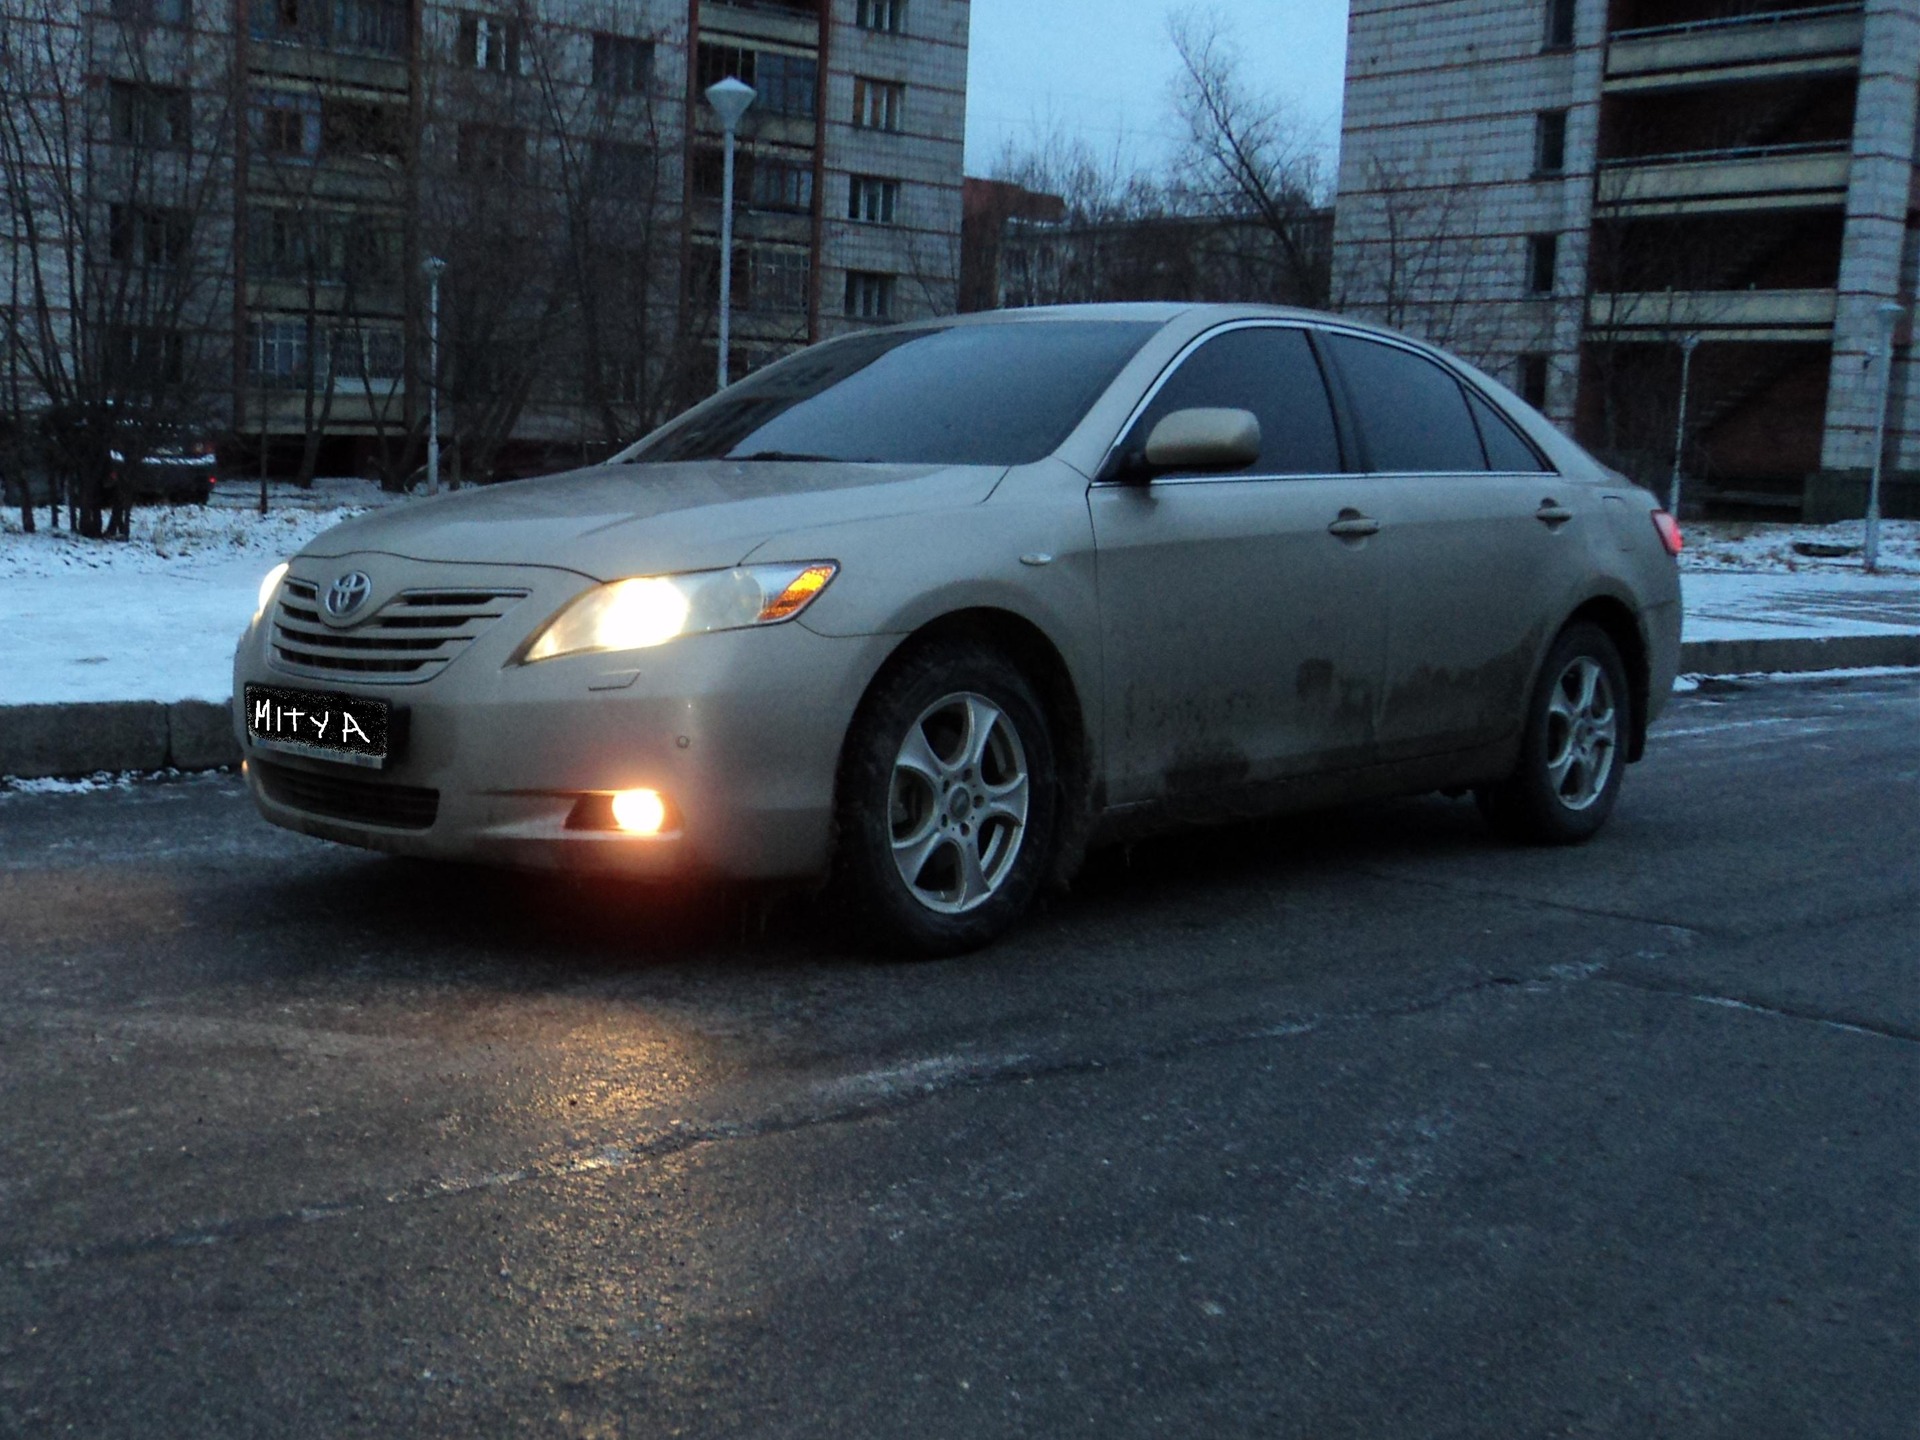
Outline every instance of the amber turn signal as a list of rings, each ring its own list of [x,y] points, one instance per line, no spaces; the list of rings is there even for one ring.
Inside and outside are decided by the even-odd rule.
[[[797,576],[775,597],[764,605],[757,618],[760,624],[782,620],[796,613],[821,592],[836,573],[837,565],[821,564],[808,567]]]

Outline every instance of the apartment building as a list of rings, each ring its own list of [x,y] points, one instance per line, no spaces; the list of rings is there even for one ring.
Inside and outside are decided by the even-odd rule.
[[[193,301],[154,308],[121,344],[134,368],[197,383],[233,444],[274,470],[404,467],[417,461],[426,408],[437,386],[442,431],[455,456],[489,468],[513,452],[600,453],[708,393],[715,375],[721,132],[703,90],[729,74],[757,92],[739,129],[732,290],[733,375],[842,330],[955,308],[968,7],[965,0],[98,0],[0,0],[10,38],[57,34],[71,135],[54,164],[75,199],[57,229],[15,222],[6,229],[5,314],[23,313],[23,254],[80,256],[56,306],[41,283],[38,309],[59,312],[75,369],[95,364],[89,295],[191,274]]]
[[[1682,467],[1693,495],[1730,510],[1832,517],[1861,511],[1883,387],[1880,310],[1903,305],[1891,386],[1889,512],[1920,513],[1920,394],[1911,360],[1911,315],[1920,265],[1920,191],[1915,180],[1920,10],[1911,0],[1808,4],[1784,0],[1353,0],[1335,245],[1334,300],[1454,347],[1491,370],[1622,469],[1664,487],[1685,409]]]

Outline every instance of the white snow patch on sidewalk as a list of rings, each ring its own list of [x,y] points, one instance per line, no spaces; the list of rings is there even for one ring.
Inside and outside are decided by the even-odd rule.
[[[1920,576],[1831,572],[1774,572],[1694,571],[1682,574],[1684,641],[1855,635],[1893,635],[1920,632]]]
[[[246,511],[184,506],[135,509],[129,541],[88,541],[62,531],[22,534],[17,511],[0,518],[0,705],[125,700],[223,700],[230,694],[232,650],[254,611],[260,581],[271,567],[362,507],[276,511],[265,517]]]
[[[1685,543],[1680,564],[1685,572],[1863,573],[1864,522],[1855,520],[1824,525],[1771,522],[1696,520],[1682,525]],[[1883,573],[1920,576],[1920,521],[1881,521],[1879,537],[1879,567]],[[1801,554],[1795,545],[1850,549],[1850,553],[1830,556]]]

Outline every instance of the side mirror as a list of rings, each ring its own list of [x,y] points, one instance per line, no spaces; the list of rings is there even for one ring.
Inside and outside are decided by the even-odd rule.
[[[1136,452],[1127,478],[1147,481],[1157,474],[1178,471],[1229,471],[1243,468],[1257,461],[1261,446],[1261,430],[1256,416],[1248,410],[1233,408],[1189,408],[1168,413],[1152,428],[1142,452]]]

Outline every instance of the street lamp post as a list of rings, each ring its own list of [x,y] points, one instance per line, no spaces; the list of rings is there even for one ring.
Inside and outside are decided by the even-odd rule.
[[[1886,437],[1887,417],[1891,396],[1894,334],[1905,308],[1897,302],[1887,301],[1878,306],[1874,312],[1880,328],[1880,354],[1881,362],[1880,393],[1877,405],[1873,455],[1866,510],[1863,558],[1865,570],[1872,572],[1877,568],[1880,513],[1880,497]]]
[[[1674,451],[1667,510],[1669,514],[1679,517],[1682,464],[1690,381],[1690,368],[1693,355],[1700,342],[1698,333],[1688,333],[1679,341],[1682,352],[1682,369]]]
[[[448,263],[439,256],[429,256],[423,261],[422,269],[429,282],[428,368],[429,420],[426,491],[429,496],[438,494],[439,464],[439,430],[438,323],[440,278]]]
[[[719,287],[717,389],[725,389],[729,382],[729,360],[732,236],[736,130],[740,120],[755,98],[754,88],[729,75],[705,90],[706,97],[720,118],[724,135]]]

